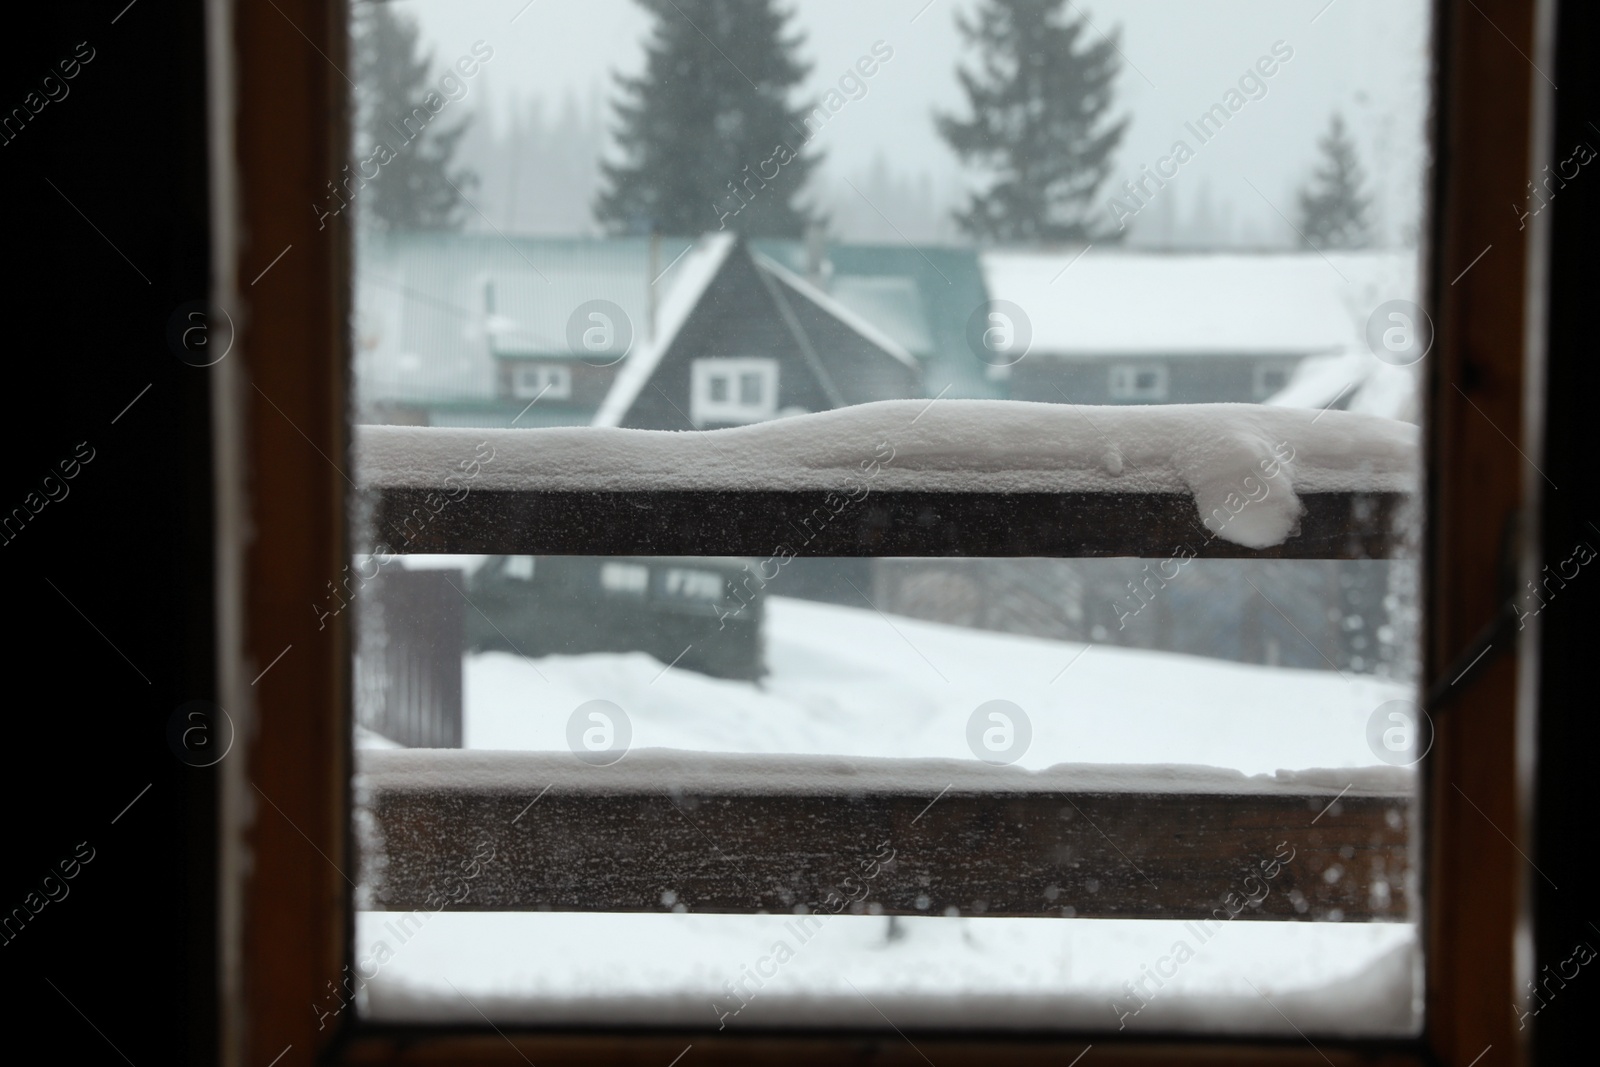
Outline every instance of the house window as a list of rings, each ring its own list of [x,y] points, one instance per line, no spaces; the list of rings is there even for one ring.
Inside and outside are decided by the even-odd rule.
[[[1254,368],[1253,381],[1253,395],[1256,400],[1264,400],[1280,392],[1287,386],[1290,374],[1289,367],[1279,364],[1259,364]]]
[[[1141,401],[1165,401],[1168,395],[1168,371],[1164,364],[1115,364],[1109,370],[1109,395],[1114,400]]]
[[[535,565],[535,558],[530,555],[516,555],[506,557],[502,569],[503,576],[510,579],[530,580],[534,577]]]
[[[678,567],[665,569],[662,577],[660,589],[662,599],[693,602],[716,603],[722,601],[725,592],[722,574],[716,571]]]
[[[765,385],[765,375],[758,372],[745,372],[740,374],[740,405],[748,407],[758,407],[765,402],[763,398],[767,392]]]
[[[571,369],[563,365],[526,364],[515,366],[512,371],[512,396],[518,399],[533,399],[541,397],[554,400],[570,399],[572,390]]]
[[[740,424],[763,421],[774,417],[777,409],[779,369],[776,360],[762,358],[710,358],[695,360],[691,366],[690,419],[698,427],[717,423]]]
[[[600,566],[600,583],[603,590],[610,593],[642,596],[648,587],[649,569],[643,565],[619,562],[607,562]]]

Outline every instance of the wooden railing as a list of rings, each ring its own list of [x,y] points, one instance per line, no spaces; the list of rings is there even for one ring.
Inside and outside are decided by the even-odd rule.
[[[475,488],[454,502],[429,489],[387,488],[370,492],[373,520],[365,545],[406,552],[769,556],[783,549],[805,556],[1015,556],[1168,558],[1185,548],[1198,558],[1387,559],[1410,554],[1405,538],[1397,535],[1405,493],[1305,493],[1299,530],[1278,546],[1253,550],[1219,536],[1202,524],[1191,495],[1179,493],[1002,493],[877,490],[840,508],[838,495],[822,491],[528,491]]]
[[[1413,918],[1411,778],[1400,772],[1383,788],[1342,790],[1339,784],[1256,790],[1221,782],[1208,789],[1125,791],[1086,785],[995,791],[970,784],[912,793],[864,774],[856,789],[823,793],[735,788],[700,774],[693,786],[638,787],[617,774],[554,784],[557,765],[579,775],[592,771],[567,754],[522,754],[530,771],[518,789],[492,788],[431,752],[363,752],[363,801],[383,844],[384,863],[366,867],[364,905],[379,909],[768,912],[824,909],[842,899],[850,910],[893,915],[973,915],[1384,921]],[[549,490],[475,486],[446,500],[437,490],[389,485],[365,491],[363,548],[416,553],[780,556],[983,556],[1337,559],[1392,558],[1409,554],[1409,498],[1393,491],[1305,493],[1298,529],[1276,547],[1251,550],[1213,533],[1187,493],[873,491],[852,502],[819,490]],[[737,782],[763,757],[705,756]]]
[[[407,751],[362,752],[363,796],[384,846],[385,863],[366,872],[371,907],[381,910],[796,912],[829,909],[871,914],[1127,918],[1399,921],[1409,915],[1412,812],[1408,774],[1352,772],[1350,785],[1282,785],[1266,791],[1250,780],[1214,771],[1199,785],[1142,791],[1109,787],[1088,768],[1081,785],[1064,784],[1058,769],[1030,791],[1028,772],[995,767],[998,788],[984,788],[954,766],[943,789],[937,768],[922,770],[930,785],[920,792],[895,779],[892,760],[852,760],[849,791],[820,786],[844,761],[822,757],[787,759],[816,769],[817,792],[796,793],[794,783],[748,784],[765,777],[772,757],[707,755],[693,775],[660,771],[671,756],[635,752],[614,768],[584,768],[570,754]]]

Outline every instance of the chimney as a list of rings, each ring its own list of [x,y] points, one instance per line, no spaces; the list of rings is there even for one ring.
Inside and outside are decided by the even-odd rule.
[[[807,226],[804,239],[805,274],[808,281],[819,289],[827,292],[833,271],[832,265],[826,255],[827,245],[826,233],[822,224],[812,223]]]

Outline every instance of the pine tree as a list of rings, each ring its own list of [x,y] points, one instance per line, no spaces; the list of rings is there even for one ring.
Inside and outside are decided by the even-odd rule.
[[[466,208],[461,192],[476,187],[477,177],[466,169],[451,169],[459,142],[470,124],[470,115],[446,124],[435,118],[449,104],[432,74],[432,57],[421,53],[418,26],[412,17],[397,13],[390,4],[370,3],[356,5],[352,37],[353,73],[360,90],[352,127],[356,131],[349,174],[361,176],[364,182],[354,199],[363,224],[392,229],[455,229],[460,227]]]
[[[1363,190],[1365,176],[1341,114],[1333,113],[1327,133],[1317,142],[1323,158],[1307,185],[1298,194],[1299,228],[1307,240],[1317,249],[1355,249],[1368,247],[1372,240],[1370,217],[1371,199]]]
[[[963,162],[993,176],[986,190],[974,193],[955,220],[966,233],[983,241],[1052,242],[1117,239],[1092,224],[1093,198],[1110,171],[1110,158],[1128,126],[1127,118],[1106,124],[1119,60],[1114,38],[1086,41],[1087,18],[1065,19],[1062,0],[986,0],[974,21],[958,15],[957,26],[966,42],[980,51],[980,69],[957,69],[972,114],[968,120],[936,114],[937,129]]]
[[[797,56],[803,38],[786,30],[790,15],[773,0],[637,0],[657,18],[642,77],[618,77],[615,138],[623,160],[602,163],[603,187],[594,207],[597,220],[611,231],[654,230],[685,235],[726,228],[754,236],[800,237],[812,219],[811,212],[796,202],[819,158],[804,149],[817,123],[807,126],[808,107],[789,105],[790,94],[810,70]]]

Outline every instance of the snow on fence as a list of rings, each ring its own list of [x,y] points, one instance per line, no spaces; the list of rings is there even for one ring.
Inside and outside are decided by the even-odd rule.
[[[359,787],[371,820],[362,898],[374,909],[786,912],[843,894],[863,913],[1207,919],[1261,856],[1294,853],[1274,876],[1274,891],[1235,913],[1253,919],[1402,921],[1412,917],[1412,778],[1370,769],[1259,778],[1206,769],[1060,767],[1044,772],[900,761],[631,752],[615,769],[577,768],[568,754],[362,751]],[[686,433],[597,428],[477,431],[367,425],[356,430],[356,474],[370,504],[368,545],[424,553],[818,556],[1231,556],[1317,559],[1386,558],[1407,553],[1408,501],[1420,476],[1417,427],[1372,416],[1243,405],[1118,407],[938,400],[873,403],[728,430]],[[462,899],[440,900],[436,880],[470,837],[495,852]],[[894,849],[894,868],[857,897],[832,857],[870,854],[885,841]]]
[[[1202,557],[1382,558],[1405,553],[1397,517],[1419,474],[1417,427],[1373,416],[1232,404],[1104,407],[995,401],[878,402],[727,430],[682,433],[604,428],[482,430],[365,426],[356,431],[357,478],[375,497],[370,543],[441,553],[771,554],[781,545],[796,555],[1168,556],[1183,547]],[[494,459],[462,482],[473,449]]]

